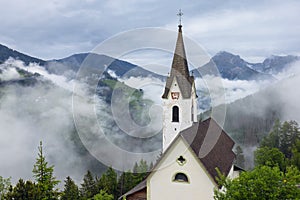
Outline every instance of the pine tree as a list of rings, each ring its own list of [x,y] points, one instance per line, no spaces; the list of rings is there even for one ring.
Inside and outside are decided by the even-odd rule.
[[[61,200],[79,200],[80,198],[79,190],[78,187],[72,179],[68,176],[65,181],[64,189],[61,197]]]
[[[290,159],[292,156],[292,148],[296,143],[297,140],[300,140],[300,133],[298,124],[294,121],[286,121],[281,124],[279,120],[276,120],[274,125],[270,134],[263,139],[260,146],[261,147],[277,148],[284,154],[286,158]]]
[[[114,199],[113,195],[109,194],[108,195],[105,191],[101,190],[100,191],[100,192],[93,197],[92,200],[113,200]]]
[[[297,140],[295,143],[295,144],[292,149],[292,151],[291,164],[295,166],[300,170],[300,140]]]
[[[0,177],[0,200],[4,197],[9,190],[9,187],[11,183],[10,182],[10,178],[3,178],[1,175]]]
[[[95,195],[101,190],[99,189],[98,188],[96,182],[91,172],[88,170],[83,179],[83,183],[81,185],[80,193],[82,198],[85,199],[91,198]]]
[[[99,188],[103,189],[105,191],[109,194],[111,194],[116,197],[117,197],[117,174],[110,166],[104,174],[103,173],[99,181]]]
[[[39,196],[37,188],[35,184],[30,181],[23,182],[25,181],[23,179],[19,179],[19,181],[18,182],[14,188],[11,186],[10,190],[6,196],[5,200],[26,200],[39,199]]]
[[[117,191],[118,191],[117,193],[118,195],[116,196],[121,196],[127,192],[131,189],[136,185],[135,181],[135,177],[133,173],[130,171],[126,171],[128,172],[123,172],[120,176],[118,180]]]
[[[44,155],[43,154],[43,149],[42,142],[40,142],[40,146],[38,148],[38,156],[34,165],[33,171],[33,175],[37,183],[38,191],[39,189],[40,194],[38,199],[46,199],[48,200],[57,199],[58,193],[56,189],[55,190],[55,186],[59,183],[53,175],[54,167],[55,166],[48,166],[48,162],[46,160]]]
[[[146,176],[149,169],[149,168],[146,161],[142,159],[141,159],[138,165],[136,162],[133,169],[133,173],[135,177],[135,185],[136,185],[142,181]]]
[[[280,142],[279,149],[284,153],[287,158],[291,158],[292,154],[292,146],[295,145],[296,141],[300,139],[300,135],[299,128],[297,122],[293,121],[289,121],[288,123],[287,121],[283,123],[280,129]]]
[[[279,146],[280,144],[279,138],[280,136],[281,122],[277,119],[274,124],[272,129],[268,136],[263,139],[260,145],[262,147],[277,148],[281,147]]]

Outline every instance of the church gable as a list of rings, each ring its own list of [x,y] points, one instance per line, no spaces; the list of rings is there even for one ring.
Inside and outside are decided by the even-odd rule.
[[[213,189],[217,187],[217,186],[212,178],[198,158],[191,150],[187,144],[182,137],[177,137],[172,144],[166,151],[158,162],[152,172],[147,179],[147,199],[193,199],[197,196],[201,196],[205,199],[212,199],[213,195]]]
[[[134,196],[147,193],[147,199],[197,199],[199,196],[204,199],[213,199],[213,190],[219,187],[219,186],[216,180],[217,174],[216,167],[226,176],[229,176],[233,169],[233,162],[235,158],[235,155],[232,150],[234,143],[233,141],[213,119],[210,118],[202,122],[195,123],[190,127],[180,132],[163,154],[156,164],[154,168],[145,181],[144,181],[128,193],[128,199],[138,199]],[[206,148],[207,144],[212,145],[212,147],[205,155],[200,148]],[[214,133],[218,135],[218,138],[209,137],[208,134],[214,135]]]

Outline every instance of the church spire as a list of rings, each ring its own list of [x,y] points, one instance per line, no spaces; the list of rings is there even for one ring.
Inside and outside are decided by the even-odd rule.
[[[182,24],[178,25],[178,34],[175,51],[174,53],[172,65],[171,70],[171,76],[172,74],[177,75],[181,75],[187,78],[189,77],[189,73],[187,61],[186,56],[183,39],[182,30]]]
[[[180,18],[178,28],[178,33],[176,45],[171,68],[170,77],[167,78],[167,80],[164,93],[162,97],[165,100],[168,96],[169,92],[173,79],[176,77],[183,96],[185,98],[190,98],[191,92],[191,88],[193,84],[194,80],[194,77],[189,75],[189,71],[188,66],[185,50],[182,32],[181,18],[182,14],[181,9],[179,13]]]
[[[197,98],[195,85],[194,81],[194,77],[189,74],[188,64],[184,44],[182,30],[181,18],[182,14],[181,9],[178,14],[179,18],[178,33],[171,69],[170,74],[167,78],[165,87],[164,92],[162,96],[163,100],[163,150],[164,152],[177,135],[183,130],[189,127],[191,127],[194,122],[197,122]]]

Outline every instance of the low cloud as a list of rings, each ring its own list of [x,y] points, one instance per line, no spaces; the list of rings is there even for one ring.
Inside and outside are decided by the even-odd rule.
[[[16,79],[20,78],[20,76],[16,69],[17,68],[12,68],[6,65],[0,65],[0,80],[5,81],[7,81]]]
[[[55,175],[61,180],[69,175],[79,182],[89,166],[84,159],[90,159],[83,156],[79,156],[76,147],[73,142],[74,123],[72,114],[72,98],[73,84],[77,82],[58,75],[50,74],[40,66],[33,64],[25,67],[21,61],[10,60],[0,66],[1,72],[0,79],[6,81],[20,78],[20,75],[16,72],[16,67],[26,70],[33,73],[40,73],[45,78],[51,80],[54,84],[45,84],[39,83],[32,87],[25,87],[18,85],[9,85],[1,88],[0,116],[0,135],[1,139],[0,144],[1,149],[0,154],[1,163],[0,168],[3,177],[12,177],[14,182],[19,178],[32,179],[32,170],[37,154],[37,147],[41,139],[44,143],[44,149],[48,162],[55,165]],[[281,109],[283,110],[282,120],[296,120],[300,122],[299,114],[300,108],[298,103],[300,94],[295,88],[300,84],[299,71],[300,67],[299,63],[294,63],[288,71],[278,76],[283,78],[271,87],[269,81],[252,81],[232,80],[222,79],[223,84],[215,88],[216,92],[220,89],[225,89],[226,101],[228,103],[255,93],[263,89],[267,89],[271,88],[272,92],[277,99],[268,99],[262,95],[260,100],[267,106],[269,101],[277,100],[284,103]],[[144,78],[138,77],[133,77],[126,79],[118,79],[131,87],[144,90],[144,98],[150,98],[156,105],[161,106],[161,97],[165,83],[161,80],[149,77]],[[119,132],[119,128],[110,126],[114,122],[109,109],[102,99],[92,102],[89,98],[85,98],[81,103],[77,105],[79,110],[82,110],[82,114],[88,116],[94,114],[95,110],[102,115],[99,118],[104,130],[109,134]],[[199,91],[198,96],[203,94],[209,95],[207,87],[203,81],[196,79],[196,87]],[[85,127],[89,128],[97,136],[97,126],[86,118],[86,122]],[[115,137],[116,141],[127,142],[122,135],[115,134],[111,138]],[[79,82],[80,90],[85,91],[87,86]],[[92,148],[96,151],[98,147],[93,140]],[[257,107],[257,113],[261,113],[261,107]],[[139,145],[131,145],[132,148],[139,148]],[[86,108],[90,103],[94,107]],[[87,93],[78,92],[78,95],[82,95]],[[158,111],[151,114],[153,116],[157,115]],[[251,112],[256,113],[255,106]],[[207,77],[213,81],[215,77]],[[87,112],[92,108],[92,112]],[[156,142],[155,145],[160,146]]]
[[[70,82],[66,82],[64,78],[46,73],[41,67],[34,64],[25,67],[21,61],[10,60],[0,66],[2,70],[1,77],[8,77],[0,80],[5,81],[13,80],[17,81],[20,76],[15,76],[16,67],[30,72],[43,74],[44,78],[37,76],[38,82],[33,86],[23,86],[17,82],[1,86],[0,117],[0,145],[1,149],[0,153],[1,163],[0,168],[1,176],[6,177],[12,177],[12,181],[15,182],[20,178],[33,180],[32,171],[38,152],[39,141],[43,141],[44,151],[46,158],[50,165],[55,165],[55,175],[59,180],[63,180],[69,175],[79,183],[89,167],[89,158],[84,155],[80,155],[80,149],[74,145],[74,134],[76,134],[74,124],[72,113],[72,96]],[[54,85],[65,85],[65,89]],[[55,84],[44,81],[47,80],[52,80]],[[11,75],[13,71],[14,76]]]

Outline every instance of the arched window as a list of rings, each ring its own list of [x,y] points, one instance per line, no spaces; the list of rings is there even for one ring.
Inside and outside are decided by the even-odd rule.
[[[173,106],[172,111],[172,122],[179,122],[179,107],[177,106]]]
[[[181,173],[176,173],[174,177],[174,180],[172,181],[183,182],[189,182],[187,175],[184,175],[186,174],[179,172]]]

